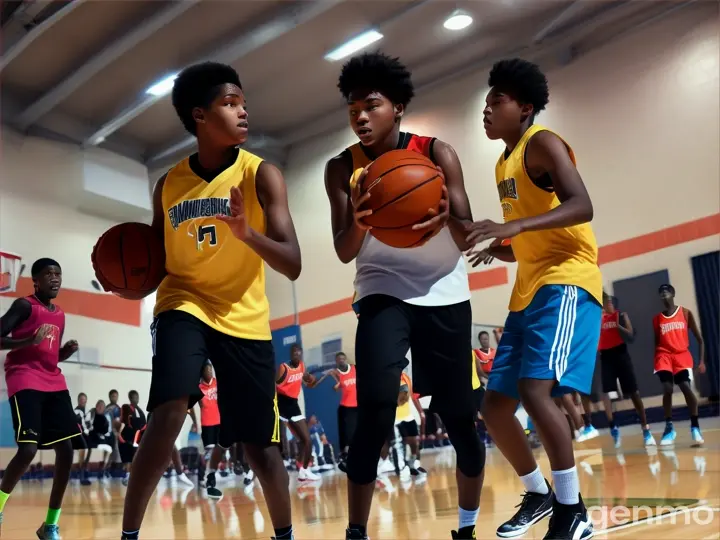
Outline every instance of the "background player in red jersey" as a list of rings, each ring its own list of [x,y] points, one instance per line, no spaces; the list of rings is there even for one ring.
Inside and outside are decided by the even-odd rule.
[[[690,372],[695,365],[689,349],[689,339],[688,328],[692,331],[698,343],[700,350],[698,369],[699,373],[705,373],[705,348],[702,336],[693,314],[689,309],[674,304],[675,290],[672,285],[666,284],[660,287],[658,291],[665,309],[653,318],[656,345],[654,371],[663,384],[663,404],[666,422],[666,426],[661,441],[661,446],[672,445],[676,437],[672,421],[672,405],[673,381],[684,394],[691,418],[691,434],[694,444],[700,444],[704,442],[699,426],[698,413],[698,402],[690,384]]]
[[[357,422],[357,403],[356,370],[355,366],[348,363],[346,353],[340,352],[336,354],[336,368],[327,373],[336,381],[335,390],[341,392],[341,398],[337,413],[338,425],[339,441],[341,453],[339,458],[338,467],[344,472],[346,472],[346,461],[350,443],[354,434]]]
[[[78,350],[78,343],[72,339],[60,347],[65,325],[65,313],[51,301],[57,297],[62,283],[62,273],[59,263],[49,258],[38,259],[32,266],[31,272],[36,294],[15,300],[9,310],[0,319],[1,338],[0,349],[9,351],[5,363],[5,374],[18,450],[7,466],[0,484],[0,527],[6,502],[17,483],[33,461],[39,446],[54,449],[56,455],[54,476],[46,520],[36,532],[39,539],[55,540],[59,538],[58,522],[64,493],[69,480],[73,458],[72,437],[80,437],[80,429],[77,424],[66,382],[58,363],[67,359]]]
[[[305,418],[300,409],[298,399],[303,383],[309,388],[316,386],[320,381],[310,374],[305,372],[302,347],[296,344],[291,347],[290,356],[290,362],[281,364],[278,368],[276,380],[277,386],[277,401],[280,419],[288,423],[290,429],[299,442],[299,453],[298,460],[301,464],[298,474],[298,480],[305,481],[317,480],[321,478],[309,469],[312,452],[309,429]]]
[[[630,339],[635,335],[628,314],[615,310],[614,299],[611,295],[603,294],[603,310],[599,345],[602,380],[602,399],[616,449],[621,446],[621,437],[619,428],[613,416],[612,407],[608,392],[617,391],[618,379],[624,397],[631,399],[638,414],[643,431],[644,446],[654,446],[656,442],[650,431],[643,403],[639,393],[631,358],[629,354],[625,340]]]
[[[201,436],[208,463],[207,474],[205,478],[205,484],[208,497],[212,499],[218,499],[222,498],[222,492],[217,488],[216,473],[220,462],[226,449],[220,446],[219,441],[221,421],[217,398],[217,385],[212,364],[208,360],[203,368],[202,376],[199,386],[204,396],[199,402],[201,413]]]

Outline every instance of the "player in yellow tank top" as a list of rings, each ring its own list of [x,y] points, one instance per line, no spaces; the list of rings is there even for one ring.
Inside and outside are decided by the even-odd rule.
[[[510,302],[510,311],[488,381],[483,417],[491,436],[519,474],[528,493],[515,516],[497,529],[500,537],[514,537],[525,533],[532,524],[553,512],[548,538],[590,538],[593,528],[579,493],[579,483],[574,461],[571,436],[562,413],[551,398],[575,391],[589,395],[593,375],[601,319],[602,281],[597,261],[597,246],[592,229],[593,205],[576,166],[576,158],[569,144],[555,133],[533,122],[549,101],[547,78],[535,64],[519,59],[497,62],[491,71],[483,123],[488,138],[505,142],[505,148],[496,165],[495,178],[505,223],[482,220],[469,227],[467,242],[473,244],[493,239],[491,246],[470,256],[475,265],[492,257],[519,263]],[[537,466],[524,433],[514,414],[520,400],[541,434],[551,464],[555,497]],[[511,238],[509,246],[501,244]]]
[[[164,240],[167,275],[158,289],[153,326],[153,367],[148,410],[152,413],[134,462],[126,497],[122,538],[137,538],[147,503],[166,466],[168,457],[183,423],[187,409],[203,397],[198,382],[204,362],[211,357],[217,376],[217,389],[222,425],[219,443],[225,449],[241,441],[268,494],[267,502],[277,538],[290,539],[292,534],[287,475],[278,446],[280,431],[275,385],[275,362],[269,323],[269,307],[265,289],[264,263],[293,280],[298,278],[301,267],[300,251],[289,209],[284,179],[278,169],[252,154],[238,148],[248,138],[248,116],[245,96],[237,73],[229,65],[206,63],[188,67],[175,79],[171,102],[185,128],[197,138],[198,152],[174,165],[155,185],[153,229]],[[206,487],[216,489],[214,471],[208,471]]]

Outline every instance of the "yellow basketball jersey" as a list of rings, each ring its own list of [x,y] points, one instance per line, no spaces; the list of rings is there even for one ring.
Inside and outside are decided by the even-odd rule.
[[[216,214],[229,214],[230,187],[239,186],[242,192],[246,214],[250,227],[261,234],[265,233],[265,215],[256,194],[255,178],[262,159],[241,149],[235,163],[208,183],[193,172],[186,158],[167,173],[162,192],[167,275],[157,291],[155,314],[170,310],[179,310],[191,314],[218,331],[232,336],[249,339],[270,340],[269,305],[265,290],[264,261],[243,242],[237,239],[226,225],[215,218]]]
[[[591,225],[587,223],[570,227],[546,230],[525,232],[513,238],[511,244],[518,263],[517,274],[509,306],[510,311],[521,311],[529,305],[537,291],[544,285],[573,285],[583,288],[602,304],[602,279],[598,264],[598,248]],[[541,126],[535,125],[529,128],[507,158],[502,153],[496,165],[496,180],[505,222],[543,214],[561,204],[554,191],[547,191],[535,185],[525,169],[525,153],[527,145],[532,136],[541,131],[551,131]],[[574,164],[575,156],[570,146],[565,143]]]
[[[477,368],[477,361],[475,353],[471,351],[472,373],[472,389],[475,390],[480,388],[481,384],[480,379],[478,375]]]
[[[406,420],[407,419],[412,418],[411,406],[413,394],[412,383],[409,377],[405,373],[401,373],[400,386],[407,385],[408,389],[409,399],[405,404],[397,406],[396,415],[396,421]]]

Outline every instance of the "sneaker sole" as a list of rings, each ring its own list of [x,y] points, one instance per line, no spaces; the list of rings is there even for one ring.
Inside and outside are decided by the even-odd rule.
[[[535,518],[523,528],[518,530],[507,533],[502,533],[496,530],[496,535],[501,538],[515,538],[523,535],[527,533],[531,527],[546,517],[550,516],[553,512],[552,508],[550,508]]]

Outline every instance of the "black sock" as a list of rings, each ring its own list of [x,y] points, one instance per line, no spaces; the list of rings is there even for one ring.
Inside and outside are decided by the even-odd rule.
[[[610,421],[610,427],[613,428],[618,428],[616,420],[613,418],[614,419]]]
[[[276,540],[291,540],[293,531],[291,526],[283,528],[275,529],[275,536]]]
[[[696,415],[692,416],[691,417],[691,427],[698,428],[699,428],[699,417]]]
[[[347,530],[347,539],[356,539],[361,540],[366,538],[366,526],[359,525],[353,524],[349,524]]]
[[[121,539],[124,540],[138,540],[139,538],[139,530],[131,531],[127,531],[123,530],[122,533]]]
[[[584,414],[583,415],[583,420],[586,428],[591,426],[591,415],[587,413],[586,413]]]
[[[667,418],[667,416],[665,420],[666,422],[666,426],[668,427],[672,427],[672,418]]]

